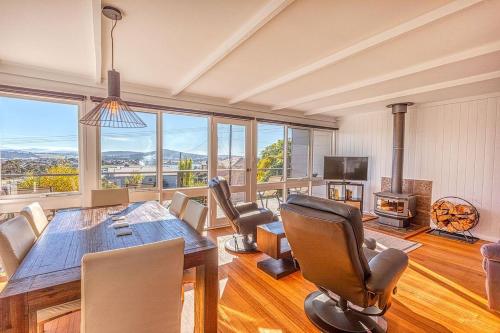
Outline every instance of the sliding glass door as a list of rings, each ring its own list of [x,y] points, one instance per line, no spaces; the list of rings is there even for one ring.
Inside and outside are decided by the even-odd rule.
[[[250,121],[221,118],[213,118],[213,124],[214,138],[212,165],[213,174],[219,176],[224,177],[228,182],[230,186],[232,200],[234,204],[250,200],[250,187],[251,181],[250,177],[251,173],[250,130]],[[210,212],[212,219],[211,227],[213,227],[227,224],[228,222],[222,210],[215,203],[214,197],[210,199],[214,202],[210,206]]]

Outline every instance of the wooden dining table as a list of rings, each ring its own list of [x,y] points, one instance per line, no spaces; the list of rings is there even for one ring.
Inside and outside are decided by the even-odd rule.
[[[148,201],[122,206],[95,208],[70,209],[58,211],[47,227],[27,254],[17,270],[0,294],[0,332],[19,333],[36,332],[36,311],[48,307],[79,299],[81,290],[81,259],[85,254],[134,246],[182,237],[185,241],[184,260],[184,269],[196,268],[194,323],[196,332],[217,332],[218,282],[218,261],[217,246],[186,223],[172,215],[156,201]],[[112,216],[125,216],[133,234],[125,236],[117,236],[113,224]]]

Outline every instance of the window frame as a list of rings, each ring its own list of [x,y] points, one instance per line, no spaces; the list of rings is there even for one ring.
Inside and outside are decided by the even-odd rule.
[[[83,150],[83,134],[82,125],[78,122],[82,115],[82,111],[84,108],[85,100],[82,101],[78,100],[30,95],[26,94],[10,93],[0,91],[0,97],[31,100],[34,101],[45,102],[77,106],[77,136],[78,158],[78,191],[63,192],[34,193],[3,195],[0,196],[0,202],[9,200],[37,198],[45,198],[67,196],[81,196],[83,193],[82,189],[85,183],[85,177],[82,166],[85,165],[85,160]],[[0,178],[1,176],[1,169],[0,171]]]

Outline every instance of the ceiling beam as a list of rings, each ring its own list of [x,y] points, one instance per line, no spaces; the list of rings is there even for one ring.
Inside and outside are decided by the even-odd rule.
[[[261,93],[267,91],[327,66],[335,63],[394,38],[426,25],[483,1],[484,0],[456,0],[438,8],[385,31],[363,40],[342,50],[335,52],[319,60],[301,67],[275,79],[248,90],[231,99],[228,103],[233,104],[239,102]]]
[[[488,80],[500,78],[500,70],[486,73],[453,80],[446,81],[414,88],[368,98],[340,104],[332,105],[305,112],[306,117],[307,116],[318,114],[355,107],[388,100],[418,94],[464,85]]]
[[[100,84],[102,80],[102,57],[101,34],[101,0],[91,0],[92,20],[93,45],[94,61],[94,79],[96,83]]]
[[[197,80],[222,60],[254,34],[262,27],[291,4],[295,0],[272,0],[264,6],[221,44],[188,73],[172,90],[172,95],[176,95],[183,91]]]
[[[348,84],[290,100],[274,106],[271,110],[279,110],[296,106],[317,100],[377,84],[426,71],[435,68],[489,54],[500,51],[500,41],[489,43],[478,47],[455,53],[450,55],[424,62],[385,74],[358,81]]]

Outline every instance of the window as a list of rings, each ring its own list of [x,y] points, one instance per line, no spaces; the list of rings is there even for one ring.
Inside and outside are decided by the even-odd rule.
[[[246,131],[246,126],[222,123],[218,123],[217,126],[217,175],[225,178],[230,185],[245,185],[246,181]]]
[[[288,140],[287,169],[287,178],[303,178],[308,177],[309,151],[309,136],[310,131],[308,129],[292,128],[288,128]]]
[[[101,127],[101,183],[103,188],[157,188],[157,115],[154,113],[136,112],[139,117],[145,122],[147,126],[143,128],[115,128]]]
[[[0,158],[1,162],[0,175],[0,196],[60,192],[74,192],[79,191],[78,119],[78,105],[73,104],[0,96]]]
[[[176,115],[165,113],[163,116],[163,189],[206,186],[208,181],[208,118],[199,116]]]
[[[284,126],[280,125],[260,123],[257,127],[257,136],[258,140],[257,147],[257,183],[278,182],[283,181],[284,141]]]
[[[332,154],[332,131],[314,130],[313,133],[313,168],[312,177],[319,178],[323,178],[324,166],[324,157]]]

